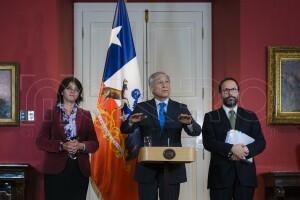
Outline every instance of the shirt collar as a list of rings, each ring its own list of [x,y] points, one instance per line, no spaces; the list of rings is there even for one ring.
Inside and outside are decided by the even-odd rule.
[[[235,112],[236,115],[237,111],[238,106],[237,105],[232,108],[227,107],[227,106],[224,105],[222,106],[227,116],[229,116],[229,111],[232,110]]]
[[[166,108],[167,107],[169,99],[168,97],[167,99],[166,99],[163,101],[162,101],[155,99],[156,106],[158,107],[159,105],[158,104],[162,102],[164,102],[166,104]]]
[[[57,106],[58,109],[64,112],[65,112],[65,107],[64,109],[63,103],[58,103]],[[72,107],[72,112],[76,112],[78,108],[78,104],[75,103],[73,109]]]

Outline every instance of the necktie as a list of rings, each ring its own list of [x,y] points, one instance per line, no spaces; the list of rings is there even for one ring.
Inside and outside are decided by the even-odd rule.
[[[159,118],[160,128],[162,129],[164,127],[165,121],[165,108],[166,104],[164,102],[160,102],[162,103],[159,103]]]
[[[235,129],[235,125],[236,121],[235,112],[234,110],[230,110],[229,113],[229,119],[231,126],[232,129]]]

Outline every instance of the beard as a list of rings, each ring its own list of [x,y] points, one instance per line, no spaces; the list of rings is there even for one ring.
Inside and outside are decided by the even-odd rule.
[[[223,104],[227,107],[231,108],[236,106],[238,102],[238,98],[232,96],[228,96],[230,97],[223,98]]]

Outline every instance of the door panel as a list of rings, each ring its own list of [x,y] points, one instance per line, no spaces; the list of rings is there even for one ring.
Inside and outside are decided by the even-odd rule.
[[[170,76],[171,82],[171,98],[187,104],[192,113],[195,118],[201,117],[203,110],[202,87],[203,89],[202,80],[203,58],[202,48],[203,47],[201,35],[202,25],[202,12],[185,12],[150,12],[149,21],[149,35],[148,40],[149,58],[148,75],[156,71],[164,71]],[[151,96],[150,92],[148,95]]]

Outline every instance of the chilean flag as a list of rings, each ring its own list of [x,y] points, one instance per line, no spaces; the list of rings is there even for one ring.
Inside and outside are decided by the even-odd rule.
[[[100,84],[100,89],[97,106],[99,112],[94,122],[95,128],[100,145],[98,151],[92,155],[91,162],[91,173],[93,187],[104,200],[115,200],[119,199],[126,200],[134,200],[138,199],[137,184],[134,180],[133,176],[135,168],[135,160],[125,161],[128,153],[125,149],[125,140],[127,136],[122,134],[119,128],[122,122],[132,111],[141,98],[141,86],[140,75],[132,35],[128,16],[124,0],[118,0],[115,13],[110,39],[106,60],[105,67],[102,80]]]

